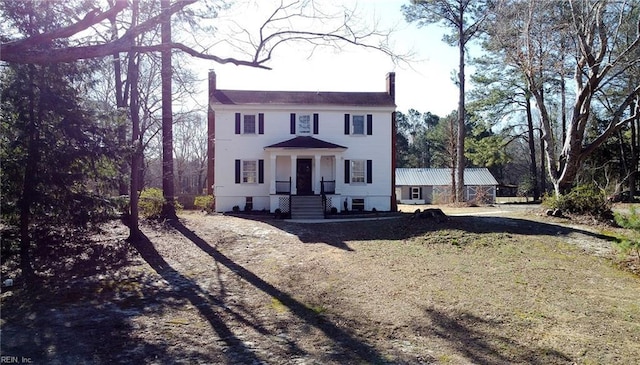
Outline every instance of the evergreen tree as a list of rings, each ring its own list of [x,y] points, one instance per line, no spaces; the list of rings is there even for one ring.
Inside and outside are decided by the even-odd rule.
[[[21,266],[24,276],[28,279],[32,278],[31,248],[33,243],[46,244],[45,236],[53,231],[83,230],[110,216],[111,206],[103,197],[117,188],[115,156],[120,152],[115,144],[115,131],[103,123],[84,106],[80,96],[79,81],[87,75],[86,64],[55,64],[47,66],[25,65],[10,65],[4,68],[2,76],[2,140],[0,155],[3,165],[1,178],[3,203],[2,218],[9,226],[16,227],[19,231]]]

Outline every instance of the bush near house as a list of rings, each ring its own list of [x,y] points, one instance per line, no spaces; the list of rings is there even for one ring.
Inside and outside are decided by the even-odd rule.
[[[141,191],[139,199],[139,211],[141,216],[147,219],[156,219],[160,218],[162,212],[162,208],[164,200],[162,190],[158,188],[146,188]],[[182,206],[176,198],[174,202],[176,210],[181,210]]]
[[[211,195],[204,195],[202,196],[196,196],[194,202],[194,206],[199,209],[205,211],[209,213],[213,212],[214,204],[214,197]]]

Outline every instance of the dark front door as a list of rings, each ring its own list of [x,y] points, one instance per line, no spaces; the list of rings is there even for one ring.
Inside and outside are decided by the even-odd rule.
[[[312,186],[312,159],[297,159],[297,175],[296,179],[297,193],[299,195],[313,195]]]

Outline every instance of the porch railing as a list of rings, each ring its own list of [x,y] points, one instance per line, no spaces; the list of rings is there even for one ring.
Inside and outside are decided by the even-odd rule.
[[[336,181],[334,180],[325,180],[322,177],[321,182],[321,194],[334,194],[335,192]]]
[[[292,183],[291,176],[288,181],[276,181],[276,194],[291,194],[291,185]]]
[[[320,191],[321,189],[320,194],[322,198],[322,206],[323,212],[325,216],[326,217],[328,213],[327,204],[328,200],[326,194],[335,194],[335,180],[331,181],[325,181],[323,177],[321,178]]]

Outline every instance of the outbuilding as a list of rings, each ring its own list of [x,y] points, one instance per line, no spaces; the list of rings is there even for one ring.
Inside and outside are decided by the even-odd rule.
[[[451,180],[452,176],[450,168],[398,168],[395,170],[396,190],[396,197],[401,204],[446,204],[451,202]],[[490,204],[495,203],[497,182],[491,173],[487,168],[466,168],[464,172],[464,187],[465,201],[486,204]]]

